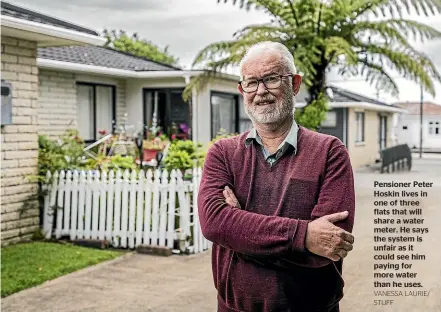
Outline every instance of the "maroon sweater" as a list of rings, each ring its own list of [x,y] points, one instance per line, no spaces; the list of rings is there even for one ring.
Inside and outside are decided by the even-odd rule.
[[[204,236],[213,243],[212,254],[212,264],[214,284],[218,292],[218,312],[259,311],[299,312],[327,311],[342,298],[344,282],[341,276],[342,264],[313,254],[305,249],[305,239],[308,222],[328,214],[348,210],[349,218],[335,225],[352,232],[355,211],[354,184],[352,169],[346,147],[336,138],[299,127],[297,156],[292,152],[287,152],[272,167],[265,161],[260,146],[253,144],[245,146],[246,132],[237,137],[221,140],[214,144],[207,154],[198,196],[199,217]],[[233,190],[242,208],[238,209],[226,204],[222,192],[227,185]]]

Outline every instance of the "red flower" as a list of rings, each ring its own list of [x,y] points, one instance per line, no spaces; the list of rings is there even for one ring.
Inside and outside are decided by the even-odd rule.
[[[103,129],[104,130],[98,130],[98,133],[101,135],[106,135],[107,134],[107,130]]]
[[[171,137],[172,140],[175,140],[176,138],[176,134],[172,134]]]

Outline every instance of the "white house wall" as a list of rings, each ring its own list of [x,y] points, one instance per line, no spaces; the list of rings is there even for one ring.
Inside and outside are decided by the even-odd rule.
[[[400,144],[408,144],[410,148],[419,148],[420,144],[420,115],[404,115],[404,114],[400,116],[398,127],[398,138]],[[441,135],[429,135],[429,122],[431,121],[435,122],[437,121],[441,123],[441,117],[435,116],[424,116],[423,123],[423,145],[422,143],[424,149],[437,149],[441,148]],[[403,130],[403,126],[407,126],[407,130]]]
[[[204,90],[196,96],[196,101],[194,109],[197,114],[194,119],[197,123],[195,131],[196,136],[194,136],[195,140],[203,144],[208,143],[211,139],[211,110],[210,93],[215,91],[220,92],[235,94],[241,96],[237,88],[237,83],[233,81],[223,80],[215,80]]]

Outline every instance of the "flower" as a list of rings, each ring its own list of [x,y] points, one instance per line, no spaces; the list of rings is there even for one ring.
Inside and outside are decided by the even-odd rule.
[[[98,132],[99,134],[104,136],[105,135],[107,134],[107,130],[103,129],[102,129],[98,130]]]

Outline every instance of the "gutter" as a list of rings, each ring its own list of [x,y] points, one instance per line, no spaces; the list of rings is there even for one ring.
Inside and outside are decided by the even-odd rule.
[[[1,17],[1,26],[2,26],[48,36],[68,40],[74,41],[80,43],[100,46],[106,44],[106,39],[98,36],[84,33],[77,31],[40,23],[21,19],[3,15]]]
[[[154,78],[180,78],[184,79],[187,84],[192,76],[193,77],[198,76],[205,71],[193,70],[175,70],[153,71],[135,71],[99,66],[82,64],[69,62],[59,61],[41,58],[37,58],[37,67],[44,69],[48,69],[62,71],[86,73],[93,74],[106,75],[115,77],[141,79]],[[237,77],[227,74],[220,74],[220,78],[231,80],[237,82]]]
[[[366,102],[332,102],[332,100],[329,104],[330,109],[331,108],[364,108],[370,110],[397,113],[407,113],[407,110],[404,109],[386,105],[380,105],[372,103]],[[306,103],[297,103],[294,108],[302,108],[306,106]]]

